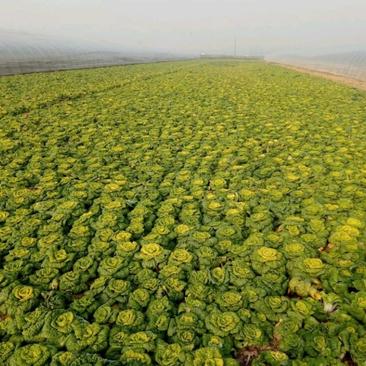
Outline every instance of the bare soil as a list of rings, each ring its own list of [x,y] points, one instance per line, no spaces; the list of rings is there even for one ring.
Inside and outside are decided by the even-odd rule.
[[[326,71],[310,69],[303,67],[296,66],[280,63],[273,63],[286,68],[292,70],[308,74],[310,75],[322,77],[330,80],[351,86],[358,89],[366,91],[366,81],[356,79],[344,75],[336,74]]]

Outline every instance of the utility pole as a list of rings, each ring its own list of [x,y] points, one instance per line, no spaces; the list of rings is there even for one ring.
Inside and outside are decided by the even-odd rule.
[[[237,57],[237,39],[235,36],[234,41],[234,56]]]

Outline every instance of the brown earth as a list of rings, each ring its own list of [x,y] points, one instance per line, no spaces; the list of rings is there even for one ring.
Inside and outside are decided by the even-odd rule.
[[[303,67],[296,66],[280,63],[272,63],[274,64],[292,70],[304,73],[315,76],[321,77],[337,82],[351,86],[358,89],[366,91],[366,81],[356,79],[343,75],[336,74],[326,71],[322,71],[318,70],[310,69]]]

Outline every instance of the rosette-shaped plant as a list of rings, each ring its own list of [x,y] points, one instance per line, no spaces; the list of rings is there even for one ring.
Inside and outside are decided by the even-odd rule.
[[[26,345],[15,350],[15,351],[11,356],[8,361],[9,365],[18,366],[41,366],[49,364],[50,358],[51,360],[52,355],[55,351],[53,348],[42,344],[29,344],[31,345]]]
[[[213,366],[224,366],[224,360],[218,348],[210,347],[204,347],[196,350],[193,355],[192,359],[193,360],[188,362],[189,365],[190,363],[194,366],[204,366],[208,365]]]
[[[39,306],[34,311],[26,313],[24,317],[24,323],[22,326],[22,334],[25,340],[29,342],[30,341],[35,340],[40,333],[43,326],[47,317],[48,311],[45,307]]]
[[[304,351],[304,342],[302,337],[297,334],[287,333],[283,332],[283,336],[279,335],[278,336],[276,331],[275,330],[275,334],[280,340],[278,347],[279,351],[286,353],[290,358],[297,359],[303,359]]]
[[[336,339],[332,340],[327,338],[323,331],[317,330],[313,330],[315,331],[309,333],[304,336],[305,342],[305,352],[312,357],[317,357],[320,353],[324,357],[330,357],[339,358],[341,357],[340,352],[340,342]]]
[[[194,226],[199,225],[201,217],[201,215],[198,204],[196,203],[188,203],[184,205],[183,206],[179,214],[179,218],[182,223],[183,224],[194,227]]]
[[[209,184],[211,189],[214,190],[218,190],[225,189],[227,185],[226,181],[225,179],[221,177],[217,177],[217,178],[212,179]]]
[[[172,309],[172,305],[166,296],[165,297],[159,298],[154,299],[150,302],[146,311],[146,315],[149,322],[148,328],[152,330],[165,331],[167,330],[169,325],[170,319],[170,314]]]
[[[230,253],[233,247],[233,245],[231,241],[229,240],[221,240],[223,241],[219,241],[216,245],[215,248],[218,252],[220,255],[224,255]]]
[[[114,323],[118,314],[117,310],[114,308],[105,304],[103,304],[97,308],[93,315],[95,320],[98,324]]]
[[[20,243],[22,247],[29,248],[34,247],[36,245],[37,239],[32,237],[24,237],[21,239],[21,243]]]
[[[359,337],[361,338],[354,337],[351,344],[351,349],[352,359],[356,362],[362,365],[366,360],[366,336]]]
[[[148,235],[144,237],[144,241],[149,242],[158,242],[165,247],[169,247],[169,245],[171,242],[176,236],[175,232],[171,231],[170,229],[165,226],[160,225],[156,225],[153,229]]]
[[[130,288],[130,283],[131,282],[120,279],[114,279],[112,278],[109,282],[101,297],[103,301],[105,299],[107,302],[109,299],[113,299],[116,301],[123,303],[126,301]]]
[[[179,344],[175,343],[171,344],[167,344],[164,342],[159,342],[156,348],[155,359],[156,363],[161,366],[177,366],[184,365],[185,359],[185,354],[182,348]]]
[[[96,238],[102,241],[110,241],[114,236],[114,231],[112,228],[106,227],[108,228],[102,228],[95,231],[95,235],[94,238]]]
[[[6,341],[0,343],[0,360],[5,366],[6,362],[6,361],[12,354],[14,352],[15,346],[12,342]]]
[[[131,218],[131,220],[128,227],[125,229],[132,234],[134,238],[139,238],[143,234],[145,230],[144,225],[144,217],[142,216],[138,216]]]
[[[335,231],[330,235],[329,241],[334,244],[341,246],[347,246],[352,244],[356,242],[358,237],[359,237],[360,233],[359,229],[357,227],[349,225],[342,225],[344,226],[337,227]]]
[[[33,263],[26,263],[26,260],[20,259],[18,260],[13,260],[9,262],[5,262],[3,265],[3,270],[9,280],[15,281],[19,276],[20,272],[21,273],[25,275],[29,275],[33,269],[34,265]]]
[[[242,296],[239,292],[230,290],[232,291],[220,292],[215,296],[215,301],[218,305],[222,311],[236,311],[240,309],[242,307],[243,303],[243,298]]]
[[[356,293],[352,302],[358,307],[361,309],[366,310],[366,292],[364,291]]]
[[[220,286],[228,283],[230,278],[229,275],[229,273],[226,267],[216,267],[210,270],[210,276],[211,282],[215,285],[216,285]]]
[[[205,246],[202,246],[198,249],[197,249],[195,253],[198,259],[200,268],[211,267],[215,262],[216,257],[217,259],[217,252],[213,248]]]
[[[104,257],[108,255],[112,255],[114,251],[114,247],[111,242],[105,241],[99,239],[94,237],[91,242],[91,244],[87,246],[87,248],[89,255],[98,258]],[[85,250],[82,247],[81,250]]]
[[[220,349],[221,354],[226,357],[231,355],[233,348],[233,343],[232,338],[231,336],[225,337],[220,337],[209,333],[205,333],[202,337],[202,343],[201,341],[202,346],[207,347],[211,347]]]
[[[163,228],[169,232],[173,229],[175,223],[175,219],[173,215],[165,214],[162,215],[158,214],[159,217],[158,217],[152,230],[153,232],[157,227]]]
[[[80,258],[74,263],[73,267],[73,271],[81,273],[81,277],[84,279],[88,279],[90,276],[94,275],[97,267],[97,264],[95,260],[92,256],[87,255],[87,256],[82,257]]]
[[[309,299],[292,301],[290,302],[290,306],[293,311],[293,313],[289,312],[289,314],[293,315],[293,316],[306,318],[310,316],[314,313],[314,302],[316,301],[310,298]]]
[[[202,205],[204,209],[203,221],[204,225],[212,225],[214,226],[219,225],[225,208],[225,203],[220,201],[219,198],[212,194],[212,195],[209,196],[205,198],[207,199],[203,201]],[[217,199],[214,198],[216,197]]]
[[[106,209],[108,210],[103,210],[101,214],[100,214],[95,222],[93,222],[92,227],[96,230],[101,230],[101,229],[118,227],[117,223],[119,218],[118,211],[116,210],[110,210]]]
[[[40,234],[40,230],[38,230],[38,234],[41,235],[41,236],[37,242],[37,246],[40,251],[44,254],[49,254],[50,249],[55,250],[57,245],[63,245],[65,240],[61,232],[59,232],[58,227],[56,230],[52,229],[53,230],[45,230],[46,232],[42,234]],[[45,229],[44,226],[43,229]]]
[[[92,353],[101,351],[107,347],[108,341],[109,330],[108,326],[100,325],[97,323],[89,323],[85,321],[81,321],[73,327],[73,333],[67,338],[66,343],[66,347],[68,351],[75,352],[79,352],[83,349]]]
[[[73,312],[69,311],[59,310],[55,310],[48,313],[45,318],[45,323],[41,333],[43,337],[53,344],[63,347],[68,337],[73,331],[73,326],[78,324],[78,319]]]
[[[58,249],[52,247],[52,251],[51,249],[48,254],[48,258],[44,261],[44,267],[49,266],[53,268],[67,270],[71,268],[72,260],[75,255],[74,253],[68,253],[63,249],[56,250]]]
[[[195,299],[191,297],[186,297],[185,302],[181,302],[179,305],[178,309],[178,313],[187,312],[196,314],[201,320],[205,318],[206,314],[205,311],[206,307],[206,303],[203,301]]]
[[[121,361],[123,365],[130,366],[139,366],[152,365],[152,361],[149,355],[139,349],[135,350],[131,348],[123,351],[120,360]]]
[[[345,304],[341,307],[345,310],[354,318],[364,323],[366,320],[366,292],[359,292],[355,294],[357,295],[348,295],[351,301],[350,304]]]
[[[281,321],[277,323],[274,329],[274,333],[276,337],[276,338],[281,339],[287,337],[288,334],[294,335],[299,331],[303,324],[302,325],[302,320],[301,318],[296,316],[292,317],[288,316],[284,316]],[[316,323],[315,319],[314,320]]]
[[[148,290],[151,294],[155,292],[160,284],[160,280],[155,277],[157,277],[157,273],[147,268],[146,268],[139,270],[136,274],[135,279],[141,289],[142,288]]]
[[[282,228],[287,236],[292,237],[296,237],[304,233],[304,225],[305,221],[304,218],[297,216],[288,216],[284,221],[283,219],[283,224],[280,226],[282,231]]]
[[[166,314],[162,313],[164,314],[159,314],[153,317],[149,317],[149,320],[146,329],[150,331],[159,332],[164,332],[168,330],[170,323],[171,319],[169,314]]]
[[[171,339],[176,343],[180,344],[183,350],[189,352],[193,350],[198,343],[198,338],[196,332],[192,329],[185,329],[181,330],[177,330],[173,335],[172,333]]]
[[[91,232],[90,234],[90,229],[87,225],[75,224],[71,229],[69,233],[69,235],[71,239],[86,242],[88,242]]]
[[[289,281],[288,288],[289,293],[297,294],[297,295],[301,297],[305,297],[309,296],[316,300],[320,300],[321,298],[320,292],[312,285],[310,281],[306,280],[302,280],[302,279],[298,277],[294,277]]]
[[[264,363],[264,364],[274,366],[283,366],[288,365],[290,361],[289,360],[288,356],[284,353],[279,351],[266,351],[262,353],[261,353],[259,358],[254,361],[253,365],[258,365],[258,366]]]
[[[135,242],[125,241],[123,242],[118,242],[116,246],[116,254],[120,257],[124,258],[128,258],[128,259],[132,258],[134,254],[138,251],[138,244]]]
[[[268,320],[272,321],[278,321],[287,310],[289,305],[289,301],[286,297],[282,296],[267,296],[261,301],[254,303],[253,306],[257,312],[265,315]]]
[[[242,205],[240,207],[239,203],[234,207],[232,207],[226,210],[225,215],[225,221],[237,227],[243,227],[245,223],[246,213],[246,207]]]
[[[155,340],[157,336],[153,332],[145,331],[139,331],[141,332],[132,333],[127,336],[124,341],[124,349],[129,349],[131,348],[137,350],[137,349],[142,350],[147,352],[151,352],[155,350]]]
[[[264,338],[264,334],[261,328],[258,326],[254,324],[244,324],[241,328],[240,333],[235,336],[235,344],[236,348],[240,349],[248,346],[261,345],[263,342]]]
[[[112,361],[104,359],[98,355],[84,352],[74,353],[66,351],[67,352],[60,352],[54,355],[51,362],[50,366],[79,366],[83,365],[104,366],[108,362],[111,366],[118,365],[117,361]]]
[[[136,290],[130,293],[128,301],[128,307],[132,309],[139,310],[146,308],[150,300],[150,294],[148,290],[141,288],[137,288]]]
[[[130,332],[135,332],[141,330],[143,322],[144,322],[144,317],[143,313],[133,309],[127,309],[120,312],[119,313],[116,319],[116,324],[120,326],[122,330]]]
[[[202,321],[196,313],[186,312],[177,316],[170,324],[168,334],[171,335],[177,332],[179,332],[178,333],[182,331],[187,330],[193,331],[193,338],[195,337],[194,332],[201,333],[205,330],[204,329],[203,323]],[[188,343],[192,343],[192,339],[188,339]]]
[[[325,268],[324,264],[320,258],[301,258],[288,262],[287,267],[292,277],[301,277],[305,279],[310,278],[314,278],[320,276],[324,272]]]
[[[247,226],[253,231],[259,231],[263,232],[270,231],[272,228],[272,217],[270,213],[267,209],[263,208],[263,209],[258,210],[250,215],[247,219],[246,222],[246,226]]]
[[[179,224],[175,226],[175,232],[178,238],[178,240],[182,240],[183,239],[191,234],[191,230],[192,230],[191,226],[184,224]]]
[[[8,217],[9,217],[9,212],[1,210],[0,211],[0,223],[1,223],[5,222]]]
[[[83,317],[87,317],[91,316],[98,307],[98,302],[95,301],[95,296],[93,292],[91,291],[85,291],[83,294],[75,296],[70,306],[70,309],[74,311],[79,315]]]
[[[110,332],[109,333],[108,348],[106,352],[106,358],[116,360],[120,357],[121,353],[121,349],[123,348],[128,337],[128,333],[120,330],[119,327],[112,327]]]
[[[175,301],[177,301],[183,299],[184,295],[184,290],[186,286],[186,282],[183,281],[175,277],[171,277],[161,282],[161,285],[157,292],[159,295],[159,293],[166,294],[170,300]]]
[[[326,228],[325,221],[319,218],[314,218],[309,220],[309,226],[310,230],[316,234],[317,236],[322,237],[324,238],[328,236],[328,232]]]
[[[113,235],[113,239],[116,243],[120,243],[122,244],[126,242],[130,242],[131,238],[132,238],[132,234],[126,231],[119,231]]]
[[[81,277],[79,273],[74,271],[70,271],[65,273],[59,277],[59,287],[61,291],[71,291],[69,292],[79,293],[86,289],[87,287],[84,282],[82,284],[80,277]]]
[[[243,259],[243,260],[238,259],[232,261],[231,264],[228,269],[230,277],[230,283],[231,283],[235,286],[242,286],[249,282],[249,281],[255,277],[255,274],[254,274],[250,265],[247,261]]]
[[[176,249],[170,253],[170,255],[168,259],[168,263],[171,264],[181,267],[186,270],[190,270],[192,268],[191,264],[193,259],[193,255],[187,250],[178,248]]]
[[[270,271],[284,271],[284,262],[282,254],[277,250],[272,248],[266,247],[261,247],[255,251],[251,256],[251,261],[253,269],[259,274],[263,274]]]
[[[96,295],[101,293],[104,291],[108,284],[108,278],[103,276],[99,277],[98,277],[93,281],[91,283],[88,292],[93,293],[91,294]]]
[[[34,288],[30,286],[22,285],[18,285],[13,288],[12,293],[13,296],[16,301],[19,302],[19,305],[27,303],[33,299],[36,295]]]
[[[10,262],[14,260],[21,259],[25,260],[29,260],[31,254],[35,254],[37,253],[35,249],[32,250],[24,248],[18,248],[16,247],[8,252],[8,255],[4,257],[4,260],[8,262]],[[33,255],[33,260],[36,256]]]
[[[134,276],[142,269],[141,263],[136,261],[130,261],[128,264],[127,268],[128,272],[129,275]]]
[[[255,285],[264,290],[270,295],[283,295],[287,289],[288,283],[288,277],[284,273],[280,272],[272,271],[274,272],[268,272],[262,275],[255,278],[254,283]]]
[[[283,246],[283,252],[286,257],[287,258],[291,259],[293,258],[300,257],[304,256],[305,252],[305,247],[303,244],[295,242],[291,242],[293,243],[288,243]]]
[[[194,299],[203,301],[207,301],[207,300],[212,298],[213,294],[213,290],[208,286],[205,283],[192,281],[192,276],[190,279],[191,283],[187,286],[185,293],[186,297],[191,297]]]
[[[98,267],[98,273],[102,276],[108,276],[116,278],[125,278],[128,273],[126,270],[122,270],[127,264],[123,257],[115,256],[113,257],[108,257],[103,259],[100,263]]]
[[[29,189],[23,188],[18,188],[16,187],[12,190],[10,190],[8,198],[7,206],[8,208],[15,209],[23,206],[25,207],[29,206],[32,201],[33,200],[36,193],[37,192],[31,193],[33,192]]]
[[[186,276],[182,267],[180,266],[170,264],[166,264],[159,272],[159,277],[161,280],[165,280],[170,278],[173,277],[179,279],[184,279]]]
[[[239,242],[242,238],[242,234],[240,229],[241,228],[236,226],[228,224],[221,224],[216,230],[216,237],[220,240],[229,240],[235,243]]]
[[[195,248],[200,248],[203,246],[208,246],[206,247],[212,246],[215,242],[216,244],[216,238],[212,238],[210,233],[207,231],[202,231],[204,230],[200,231],[193,231],[192,235],[189,238],[189,243],[190,247]],[[207,226],[203,227],[201,225],[201,229],[207,229]]]
[[[318,258],[305,258],[303,261],[304,268],[304,272],[312,276],[319,276],[324,270],[324,263]]]
[[[213,334],[220,336],[226,336],[238,333],[241,327],[241,321],[237,314],[233,312],[221,312],[217,310],[213,310],[206,316],[205,323],[207,330]]]
[[[140,250],[135,256],[135,258],[142,261],[142,266],[148,268],[156,268],[160,263],[164,261],[168,254],[168,251],[162,248],[159,244],[155,243],[153,243],[143,244]]]
[[[236,249],[237,250],[232,252],[236,255],[238,255],[244,257],[248,256],[254,249],[253,247],[262,247],[264,244],[264,237],[263,233],[259,232],[253,232],[246,238],[242,246],[235,246],[231,249],[235,250]]]
[[[10,247],[7,242],[11,237],[13,233],[13,231],[11,227],[7,226],[2,226],[4,227],[0,227],[1,243],[0,241],[1,245],[0,248],[1,252],[4,252],[10,248]]]
[[[271,247],[276,248],[282,247],[283,242],[284,238],[282,237],[280,232],[268,232],[264,237],[265,241],[269,243]]]

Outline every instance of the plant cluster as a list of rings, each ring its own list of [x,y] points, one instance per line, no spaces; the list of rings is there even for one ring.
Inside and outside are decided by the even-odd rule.
[[[350,360],[366,365],[366,150],[365,95],[352,89],[264,64],[231,61],[188,62],[10,77],[0,79],[1,94],[11,93],[0,108],[0,340],[0,364],[9,366],[150,365],[173,366],[304,365],[325,366],[342,365]],[[45,98],[37,85],[47,78],[54,87]],[[76,85],[79,79],[83,81],[80,91]],[[33,85],[36,94],[29,99]]]

